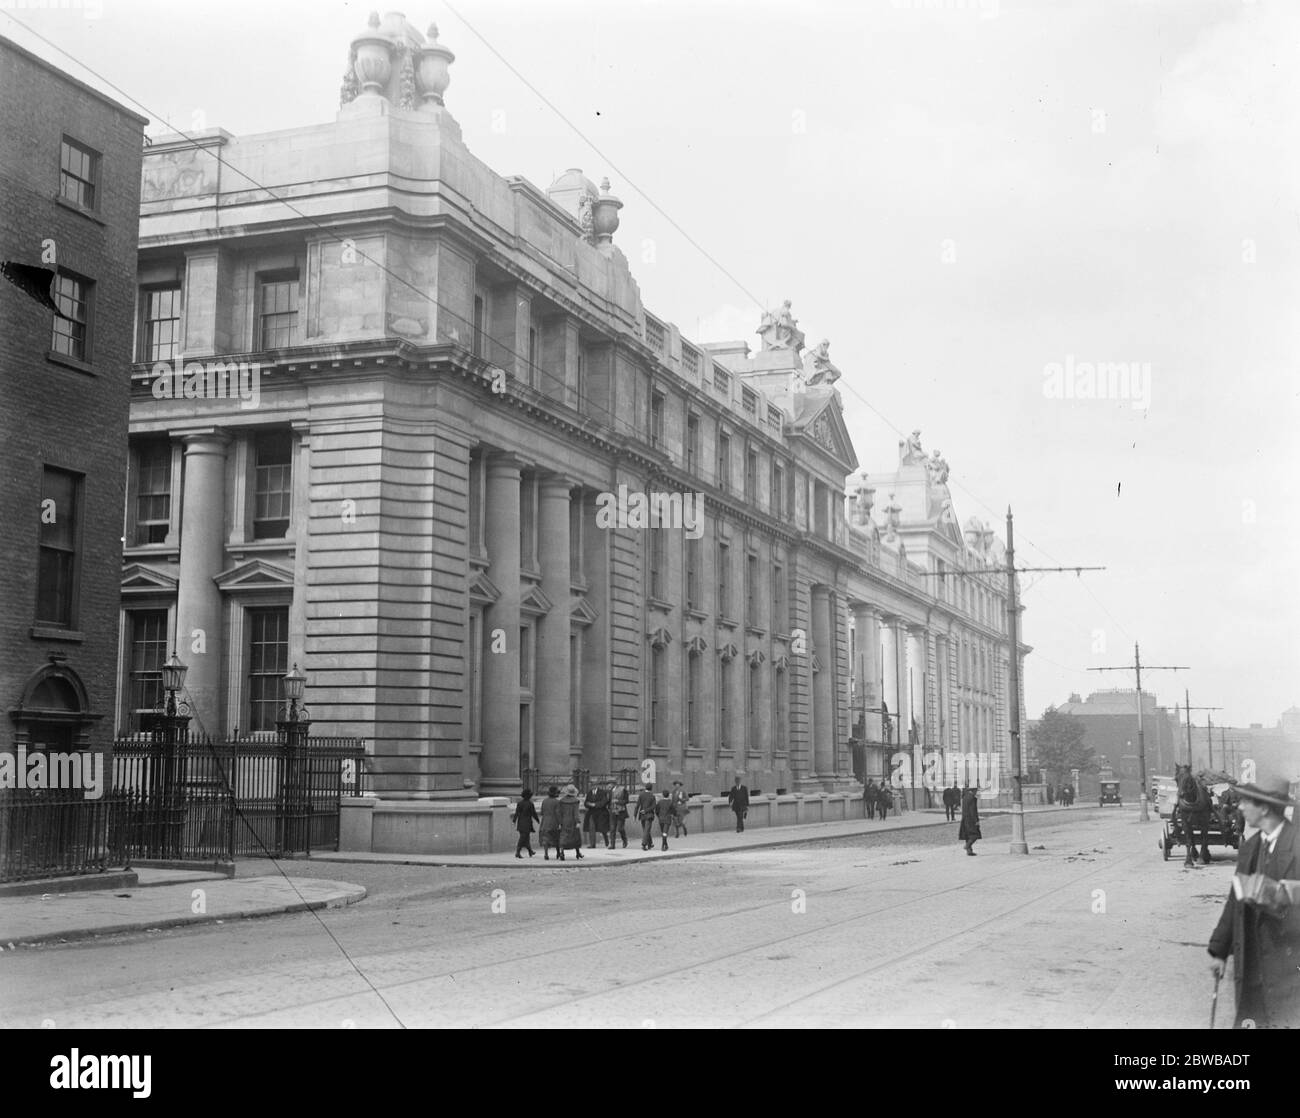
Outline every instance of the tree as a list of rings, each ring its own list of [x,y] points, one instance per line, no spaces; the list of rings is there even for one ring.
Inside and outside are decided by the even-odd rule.
[[[1050,706],[1029,732],[1030,743],[1039,765],[1055,783],[1064,783],[1073,769],[1083,772],[1097,772],[1098,766],[1093,750],[1084,744],[1086,726],[1081,719]]]

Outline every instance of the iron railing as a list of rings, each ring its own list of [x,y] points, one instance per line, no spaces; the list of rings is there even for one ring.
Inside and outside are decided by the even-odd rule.
[[[108,794],[92,801],[79,791],[49,790],[0,790],[0,881],[19,881],[52,876],[98,873],[125,860],[124,808],[123,797]]]

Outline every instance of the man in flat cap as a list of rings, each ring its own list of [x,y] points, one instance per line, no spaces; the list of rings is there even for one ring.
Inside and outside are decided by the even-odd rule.
[[[1232,889],[1208,946],[1216,979],[1222,976],[1228,956],[1233,957],[1236,1000],[1236,1028],[1300,1027],[1300,830],[1285,818],[1285,808],[1294,806],[1285,778],[1259,778],[1258,783],[1237,785],[1236,791],[1247,826],[1259,829],[1240,848]]]

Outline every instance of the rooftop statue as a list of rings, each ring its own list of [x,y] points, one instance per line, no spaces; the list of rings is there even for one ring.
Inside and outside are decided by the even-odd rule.
[[[829,343],[827,339],[823,339],[820,344],[809,351],[805,361],[805,367],[811,366],[811,372],[807,381],[808,385],[832,384],[840,378],[841,374],[837,367],[831,362],[828,352]]]
[[[926,461],[920,438],[921,433],[919,429],[915,429],[907,439],[899,441],[900,464],[906,464]]]
[[[931,485],[946,485],[949,475],[949,466],[937,448],[926,463],[930,476]]]
[[[797,321],[791,313],[791,301],[787,299],[778,310],[764,312],[757,333],[763,337],[763,350],[780,349],[792,349],[797,352],[803,349],[805,336],[797,327]]]

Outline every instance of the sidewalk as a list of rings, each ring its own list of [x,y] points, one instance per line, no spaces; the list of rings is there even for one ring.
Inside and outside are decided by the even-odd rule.
[[[0,897],[0,949],[9,950],[20,944],[69,941],[99,935],[199,924],[349,905],[366,897],[365,888],[343,882],[304,878],[295,880],[271,875],[234,879],[222,873],[137,867],[138,882],[136,886]],[[59,889],[59,882],[50,882],[50,890]]]
[[[595,849],[584,847],[581,862],[569,851],[564,862],[557,861],[553,849],[549,861],[544,858],[535,832],[531,840],[537,856],[516,861],[512,851],[483,854],[429,854],[349,852],[313,852],[311,861],[350,864],[384,864],[441,867],[497,867],[570,868],[576,866],[592,868],[729,853],[863,835],[929,827],[952,827],[955,844],[958,822],[946,822],[943,808],[908,811],[884,821],[861,819],[823,823],[757,828],[740,833],[728,830],[701,833],[691,830],[687,836],[669,839],[669,851],[662,851],[658,825],[654,825],[655,847],[652,851],[641,851],[641,826],[629,818],[627,827],[628,847],[607,850],[599,839]],[[1054,807],[1025,807],[1025,815],[1068,810]],[[1011,814],[1008,809],[983,809],[981,819]]]

